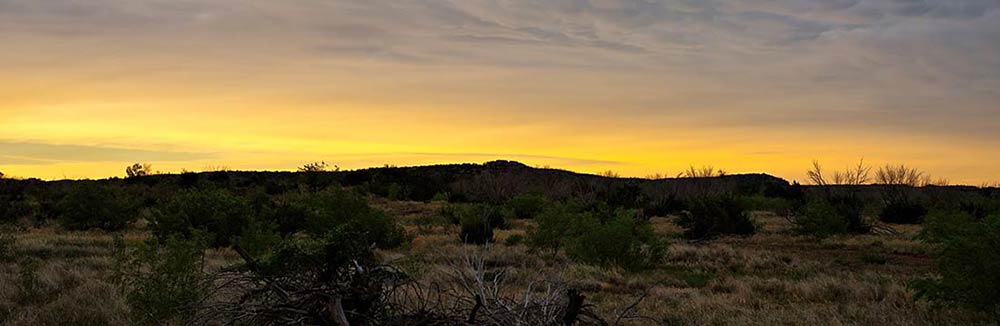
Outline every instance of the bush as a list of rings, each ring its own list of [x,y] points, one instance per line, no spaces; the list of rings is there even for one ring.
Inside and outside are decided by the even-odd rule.
[[[779,213],[791,210],[792,204],[786,199],[782,198],[766,197],[762,195],[755,195],[753,196],[741,196],[739,199],[747,210],[756,211],[766,211]]]
[[[315,237],[324,237],[333,229],[343,229],[359,236],[361,241],[376,245],[379,248],[386,249],[398,247],[408,240],[405,231],[384,213],[369,206],[367,200],[359,194],[340,189],[331,189],[323,192],[303,194],[291,200],[291,207],[301,218],[301,229],[306,233]]]
[[[652,266],[659,262],[665,252],[666,246],[655,234],[651,225],[647,220],[636,218],[634,211],[621,211],[613,217],[604,222],[592,215],[582,215],[573,225],[572,236],[565,240],[566,251],[569,257],[578,262],[596,265],[621,267],[630,270],[637,270]]]
[[[276,230],[276,226],[272,223],[265,221],[260,218],[250,218],[244,227],[236,243],[254,257],[259,257],[268,252],[281,241],[281,238]]]
[[[267,325],[287,324],[292,319],[298,324],[315,325],[338,324],[329,308],[338,305],[347,313],[343,316],[350,325],[384,325],[401,324],[386,320],[400,311],[392,308],[392,301],[389,296],[407,277],[394,269],[381,265],[365,235],[342,225],[330,229],[328,233],[320,236],[304,235],[283,240],[271,253],[264,256],[256,266],[248,264],[242,277],[236,278],[255,280],[265,277],[269,282],[253,282],[233,295],[223,299],[214,311],[228,320],[229,325],[262,324]],[[237,315],[231,311],[241,311]]]
[[[439,192],[434,194],[434,195],[431,199],[432,202],[449,202],[450,198],[450,194],[443,192]]]
[[[648,267],[658,262],[665,252],[666,246],[655,234],[648,220],[637,217],[634,210],[620,210],[611,212],[602,210],[594,211],[583,209],[578,205],[554,204],[548,206],[535,220],[536,226],[529,230],[527,240],[529,247],[551,249],[564,248],[569,256],[576,261],[589,264],[621,267],[632,270]]]
[[[520,234],[515,234],[508,237],[504,240],[504,244],[507,246],[515,246],[520,244],[524,242],[524,236]]]
[[[685,202],[674,195],[664,197],[649,201],[642,210],[648,216],[659,216],[661,217],[680,212],[687,209]]]
[[[528,230],[528,243],[530,247],[537,248],[558,249],[562,241],[569,236],[572,230],[567,226],[575,220],[577,216],[566,204],[554,204],[547,207],[534,219],[536,226]]]
[[[109,186],[86,182],[78,184],[71,188],[64,198],[58,203],[57,208],[62,226],[71,230],[86,230],[95,228],[110,231],[116,231],[124,229],[134,217],[134,210],[131,206],[130,200]]]
[[[196,306],[206,294],[206,279],[203,272],[205,243],[200,236],[196,235],[189,239],[173,236],[160,240],[154,238],[133,250],[126,248],[120,235],[115,238],[115,249],[113,273],[115,281],[124,295],[131,309],[132,319],[130,323],[144,325],[187,324],[195,314]]]
[[[880,220],[887,223],[906,224],[917,224],[921,223],[924,217],[929,211],[921,204],[912,202],[908,200],[893,200],[888,203],[879,214]]]
[[[848,233],[849,226],[847,220],[841,216],[833,206],[824,201],[811,201],[793,216],[793,222],[797,233],[817,236],[820,237],[827,237],[838,234],[843,234]]]
[[[503,216],[503,212],[499,207],[488,205],[472,205],[464,207],[461,211],[460,218],[461,230],[459,236],[464,243],[475,244],[484,244],[493,242],[494,228],[501,227],[506,224]]]
[[[154,215],[150,228],[154,236],[161,239],[166,239],[172,236],[179,236],[183,238],[190,238],[196,232],[203,232],[207,237],[207,245],[214,247],[223,247],[231,245],[235,239],[241,235],[244,228],[249,224],[251,212],[246,201],[242,198],[234,195],[225,190],[192,190],[181,192],[159,207]]]
[[[962,305],[994,313],[1000,313],[1000,272],[1000,249],[1000,214],[991,215],[981,220],[962,212],[948,211],[938,211],[928,215],[924,230],[921,236],[928,242],[936,245],[933,254],[938,269],[939,277],[918,282],[917,286],[921,296],[936,300]]]
[[[12,196],[6,196],[0,193],[0,224],[17,222],[19,219],[26,218],[37,217],[39,208],[38,203],[33,201],[28,198],[15,198]]]
[[[712,238],[724,235],[750,235],[755,233],[757,228],[743,204],[738,200],[732,197],[708,197],[700,199],[693,200],[690,206],[689,214],[684,214],[678,222],[682,226],[686,228],[684,236],[690,239],[701,239]]]
[[[529,195],[519,195],[514,197],[509,200],[507,205],[511,210],[514,218],[523,219],[531,219],[538,215],[545,207],[546,202],[545,198],[539,195]]]
[[[865,207],[865,203],[860,199],[854,196],[835,196],[828,199],[817,199],[808,202],[793,215],[793,222],[796,226],[796,231],[801,234],[807,234],[822,237],[826,237],[838,234],[862,234],[870,231],[871,225],[863,216]]]

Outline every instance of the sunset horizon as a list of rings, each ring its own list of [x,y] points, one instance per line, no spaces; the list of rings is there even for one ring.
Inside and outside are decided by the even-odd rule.
[[[900,3],[889,1],[555,1],[551,2],[429,1],[308,1],[297,3],[258,1],[46,1],[0,0],[0,69],[0,173],[25,178],[68,179],[118,177],[127,165],[145,161],[168,173],[222,165],[241,170],[292,170],[307,162],[324,160],[345,168],[473,162],[507,159],[589,173],[611,170],[627,177],[677,173],[691,166],[711,165],[735,173],[766,173],[801,182],[814,159],[831,168],[847,167],[861,158],[873,165],[905,164],[956,184],[982,184],[1000,181],[1000,39],[1000,10],[990,1]]]

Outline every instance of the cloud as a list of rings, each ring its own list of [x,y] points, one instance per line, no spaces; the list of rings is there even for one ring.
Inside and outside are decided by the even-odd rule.
[[[552,124],[572,124],[581,121],[639,121],[658,130],[679,126],[727,135],[735,130],[788,130],[794,134],[827,131],[889,135],[943,137],[966,143],[970,140],[1000,145],[1000,3],[995,0],[473,0],[315,0],[293,1],[249,0],[0,0],[0,69],[11,72],[0,76],[0,102],[30,97],[39,103],[55,98],[74,100],[123,85],[150,83],[152,88],[177,88],[287,107],[330,108],[312,120],[338,119],[346,106],[365,108],[399,107],[427,111],[461,108],[480,117],[484,126],[494,117],[525,116]],[[649,130],[621,128],[594,131],[638,138]],[[47,89],[70,88],[72,96],[48,96]],[[483,151],[518,152],[517,144]],[[42,82],[33,79],[46,72],[56,75]],[[23,85],[31,86],[28,91],[16,92]]]
[[[0,164],[19,165],[42,165],[72,162],[158,162],[189,161],[214,158],[215,154],[172,151],[145,150],[98,146],[48,144],[40,143],[0,141]]]

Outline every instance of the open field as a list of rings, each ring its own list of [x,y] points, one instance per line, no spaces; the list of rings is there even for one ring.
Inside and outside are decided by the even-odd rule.
[[[621,324],[718,325],[959,325],[992,324],[990,317],[952,308],[937,308],[914,298],[915,292],[907,287],[910,282],[934,272],[935,268],[926,245],[914,239],[920,226],[892,225],[899,234],[841,235],[822,240],[791,234],[788,220],[769,212],[754,212],[755,218],[763,230],[749,237],[725,237],[715,240],[690,242],[679,237],[681,230],[670,216],[651,218],[656,234],[668,240],[669,248],[661,266],[637,272],[575,263],[560,252],[533,250],[521,243],[505,244],[507,237],[524,234],[534,223],[529,220],[514,220],[509,229],[496,231],[496,243],[485,247],[461,244],[455,224],[425,222],[438,214],[442,203],[399,201],[372,198],[373,205],[386,212],[414,236],[412,242],[397,249],[379,251],[380,256],[422,282],[450,283],[455,273],[469,268],[465,261],[481,259],[491,274],[502,271],[503,291],[513,294],[557,283],[582,290],[596,310],[606,316],[616,316],[641,298],[629,315],[646,317],[625,320]],[[32,228],[16,233],[13,259],[7,259],[0,266],[0,317],[6,325],[128,325],[128,306],[109,280],[112,261],[112,235],[102,232],[64,232],[49,228]],[[238,262],[240,257],[228,249],[209,250],[206,268],[215,270]],[[137,243],[149,236],[143,230],[127,231],[125,241]],[[32,273],[25,271],[31,260],[36,264]]]

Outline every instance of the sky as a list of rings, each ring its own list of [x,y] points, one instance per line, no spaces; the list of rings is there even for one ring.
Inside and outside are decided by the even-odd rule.
[[[956,183],[975,184],[1000,180],[1000,0],[431,0],[0,0],[0,171],[10,176],[50,179],[121,177],[129,164],[146,161],[162,172],[196,171],[221,167],[251,170],[292,170],[308,162],[325,161],[343,168],[511,160],[590,173],[612,170],[624,176],[673,175],[690,166],[712,165],[734,173],[766,173],[802,182],[813,159],[832,169],[863,159],[872,164],[905,163]]]

